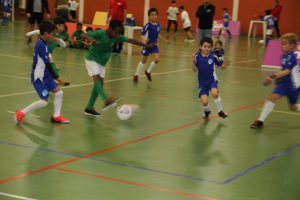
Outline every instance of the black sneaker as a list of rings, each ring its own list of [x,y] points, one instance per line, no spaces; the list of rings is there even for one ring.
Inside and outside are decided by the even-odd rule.
[[[205,111],[203,117],[202,118],[207,121],[209,120],[209,116],[211,113],[211,111]]]
[[[257,129],[262,128],[264,123],[262,122],[264,121],[256,120],[250,127],[250,128],[255,129]]]
[[[147,78],[151,83],[152,80],[151,73],[148,73],[146,69],[145,74]]]
[[[106,101],[102,110],[103,111],[105,112],[111,109],[112,108],[116,107],[118,103],[121,99],[122,98],[113,99],[115,98],[108,98]]]
[[[95,109],[87,109],[87,107],[84,111],[84,113],[85,115],[97,117],[101,115],[102,114],[98,113]]]
[[[32,38],[28,38],[27,42],[25,43],[28,45],[30,45],[32,42]]]
[[[223,118],[227,118],[228,116],[228,114],[222,111],[221,111],[218,113],[219,117]]]

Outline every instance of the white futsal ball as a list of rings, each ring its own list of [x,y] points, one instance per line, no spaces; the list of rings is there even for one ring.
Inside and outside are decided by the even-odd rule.
[[[122,120],[126,120],[130,119],[137,110],[138,109],[138,105],[129,104],[126,104],[119,106],[117,109],[116,113],[119,119]]]

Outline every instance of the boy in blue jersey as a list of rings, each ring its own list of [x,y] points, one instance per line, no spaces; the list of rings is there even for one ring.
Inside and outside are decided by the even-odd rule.
[[[8,24],[9,20],[9,18],[11,15],[11,0],[4,0],[3,5],[4,3],[4,9],[3,13],[2,24],[4,25]]]
[[[169,41],[161,36],[160,35],[161,28],[159,23],[158,22],[157,17],[158,19],[158,10],[155,8],[150,8],[148,12],[149,19],[149,23],[146,24],[143,28],[141,33],[143,41],[147,44],[151,44],[159,42],[158,41],[158,37],[167,42],[169,42]],[[151,72],[156,66],[158,64],[159,60],[159,48],[157,44],[155,47],[151,49],[143,48],[142,53],[143,57],[141,62],[139,62],[136,72],[133,78],[134,82],[138,82],[138,78],[139,76],[142,72],[147,61],[148,56],[152,53],[153,59],[153,60],[148,68],[145,72],[146,76],[149,81],[152,81]]]
[[[281,60],[282,66],[281,70],[277,72],[266,78],[264,85],[268,86],[275,80],[276,86],[272,94],[266,102],[260,115],[258,119],[250,127],[254,129],[262,128],[264,124],[266,117],[270,114],[274,107],[276,101],[285,96],[288,98],[291,110],[295,111],[300,112],[300,104],[296,104],[298,99],[300,87],[300,69],[297,65],[297,58],[294,49],[297,43],[297,35],[295,34],[289,33],[282,36],[281,41],[281,46],[283,54]]]
[[[54,113],[52,117],[51,116],[51,121],[55,123],[70,123],[69,119],[66,119],[61,116],[61,112],[63,92],[59,89],[57,83],[53,80],[58,77],[56,76],[51,66],[47,44],[47,41],[51,41],[54,37],[55,25],[50,22],[45,21],[41,24],[39,28],[40,32],[40,38],[37,42],[34,49],[33,66],[31,76],[31,80],[34,87],[36,91],[40,98],[41,99],[31,104],[25,108],[17,111],[15,115],[15,120],[17,124],[21,123],[24,117],[30,112],[37,109],[44,107],[48,104],[49,93],[50,91],[54,93]]]
[[[270,9],[265,11],[266,16],[264,16],[264,21],[266,21],[267,25],[266,35],[266,39],[265,43],[267,47],[268,43],[272,36],[274,28],[275,28],[275,18],[271,15],[271,11]]]
[[[220,29],[218,36],[220,36],[221,35],[223,30],[225,30],[227,33],[229,37],[231,37],[231,33],[229,29],[229,22],[231,18],[228,12],[228,9],[227,8],[223,8],[223,27],[224,28]]]
[[[222,67],[223,69],[226,68],[223,61],[218,58],[215,54],[211,52],[212,50],[213,42],[211,38],[204,37],[200,42],[200,49],[193,57],[193,70],[198,72],[199,94],[202,103],[204,108],[204,112],[203,119],[209,120],[209,116],[211,112],[208,102],[208,96],[210,91],[213,98],[217,108],[218,114],[220,117],[224,118],[228,117],[228,114],[224,112],[221,99],[219,95],[218,82],[215,71],[215,65]]]
[[[212,52],[215,53],[215,54],[222,62],[224,59],[225,52],[223,48],[223,44],[221,40],[217,40],[215,43],[214,48]]]

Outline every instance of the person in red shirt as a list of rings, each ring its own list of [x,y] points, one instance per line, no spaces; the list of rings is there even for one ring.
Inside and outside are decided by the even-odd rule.
[[[274,6],[271,13],[274,18],[275,18],[275,24],[274,26],[276,27],[274,27],[276,31],[277,35],[277,37],[280,37],[280,33],[279,24],[280,16],[282,8],[281,4],[280,6],[280,2],[279,0],[275,0],[274,5]]]
[[[110,20],[117,20],[123,22],[124,26],[126,24],[127,8],[127,1],[125,0],[109,0],[108,10],[107,23],[108,25]],[[123,44],[124,43],[116,43],[113,48],[113,54],[120,54],[122,50]],[[124,34],[124,30],[123,29],[122,35]]]

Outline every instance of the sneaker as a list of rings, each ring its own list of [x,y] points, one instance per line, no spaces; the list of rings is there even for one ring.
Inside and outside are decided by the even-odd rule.
[[[97,117],[101,115],[101,114],[97,112],[94,108],[92,109],[87,109],[87,107],[84,111],[84,115],[85,114],[89,116],[92,116]]]
[[[70,120],[67,119],[62,117],[62,115],[58,116],[60,117],[56,117],[52,116],[51,119],[51,120],[53,123],[68,124],[70,123]]]
[[[25,43],[28,45],[30,45],[32,42],[32,38],[28,38],[27,42]]]
[[[118,103],[121,99],[122,98],[113,99],[115,98],[108,98],[105,103],[104,108],[103,107],[102,111],[105,112],[111,109],[112,108],[116,107]]]
[[[138,75],[134,75],[133,80],[133,81],[137,83],[138,81]]]
[[[205,111],[203,117],[202,118],[207,121],[209,120],[209,116],[211,113],[211,111]]]
[[[250,128],[255,129],[262,128],[264,123],[262,122],[264,121],[256,120],[250,127]]]
[[[21,111],[17,110],[15,114],[15,121],[17,124],[21,123],[23,119],[25,116],[25,114]]]
[[[228,114],[222,111],[221,111],[218,113],[219,117],[223,118],[227,118],[228,116]]]
[[[152,80],[151,73],[147,72],[147,71],[146,69],[145,74],[147,78],[151,83]]]
[[[70,85],[70,82],[68,82],[58,79],[56,79],[55,82],[60,86],[66,86]]]

